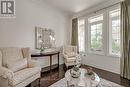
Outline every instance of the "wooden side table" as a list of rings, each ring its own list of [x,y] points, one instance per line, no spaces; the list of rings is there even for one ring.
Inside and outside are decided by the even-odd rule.
[[[60,51],[55,51],[51,52],[47,52],[43,53],[31,54],[31,57],[43,57],[44,59],[45,56],[49,56],[50,58],[50,72],[52,72],[52,57],[53,55],[57,55],[58,57],[57,56],[58,60],[58,69],[59,67],[59,57]]]

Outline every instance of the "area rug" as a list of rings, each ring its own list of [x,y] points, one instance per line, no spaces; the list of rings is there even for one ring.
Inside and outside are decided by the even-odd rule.
[[[101,78],[101,82],[100,82],[99,86],[96,87],[125,87],[120,85],[119,85],[115,83]],[[65,78],[62,79],[55,83],[48,87],[67,87],[67,82]]]

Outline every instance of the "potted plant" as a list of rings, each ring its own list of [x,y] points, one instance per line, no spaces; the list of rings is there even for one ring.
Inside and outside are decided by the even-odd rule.
[[[43,47],[40,48],[40,53],[43,53],[45,50],[45,48]]]

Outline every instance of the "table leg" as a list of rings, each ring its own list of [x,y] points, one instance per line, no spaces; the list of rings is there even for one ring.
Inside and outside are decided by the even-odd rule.
[[[52,56],[50,56],[50,72],[52,72]]]
[[[58,54],[58,69],[59,67],[59,52]]]

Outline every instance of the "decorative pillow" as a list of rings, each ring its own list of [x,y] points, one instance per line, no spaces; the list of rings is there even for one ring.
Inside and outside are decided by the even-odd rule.
[[[23,58],[25,59],[21,59],[15,62],[16,63],[13,62],[7,65],[8,68],[14,72],[16,72],[25,68],[27,68],[27,58]]]
[[[21,59],[23,59],[23,55],[21,49],[22,48],[19,48],[15,47],[17,48],[13,47],[8,47],[6,48],[0,48],[0,50],[2,54],[2,65],[6,67],[7,67],[7,65],[15,61],[17,61]]]

